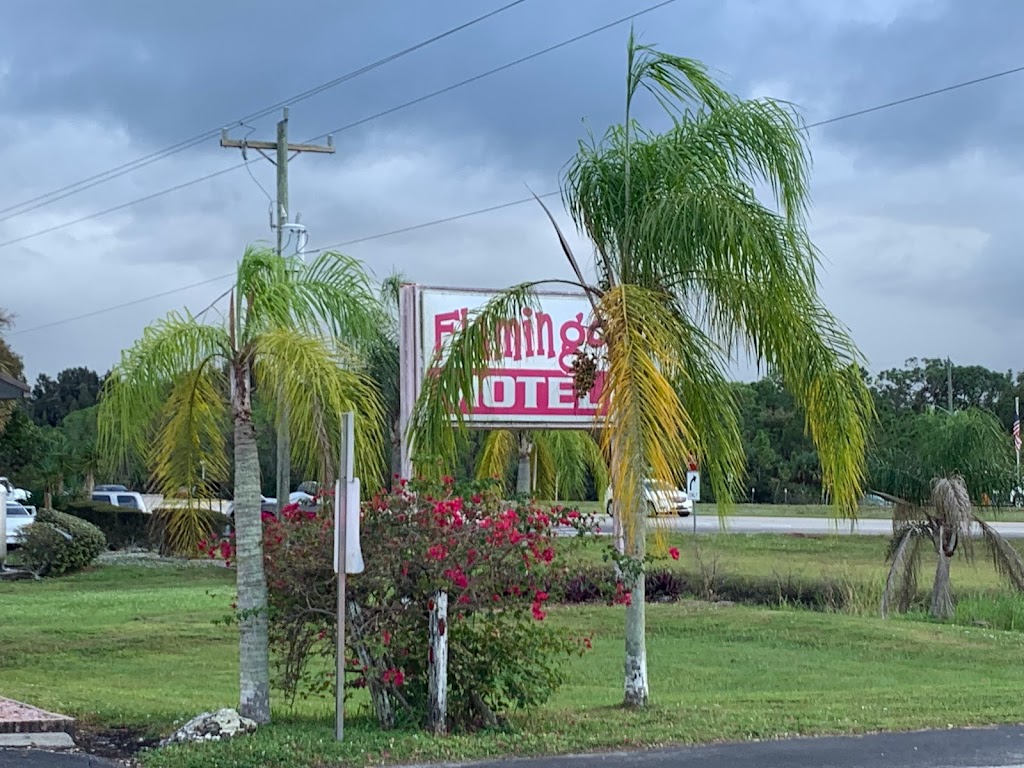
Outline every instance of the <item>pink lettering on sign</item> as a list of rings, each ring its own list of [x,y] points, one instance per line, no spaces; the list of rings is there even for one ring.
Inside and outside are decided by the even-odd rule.
[[[572,377],[556,370],[490,370],[486,375],[474,377],[474,390],[472,394],[472,415],[477,416],[500,416],[533,419],[543,417],[574,416],[603,416],[605,409],[601,401],[605,374],[598,372],[594,386],[585,398],[577,401],[574,390]],[[463,413],[469,413],[464,394],[461,409]]]
[[[558,367],[564,372],[570,372],[573,358],[581,347],[599,348],[604,343],[597,328],[584,323],[584,314],[579,312],[558,325],[556,344],[555,322],[550,314],[526,307],[522,311],[522,318],[510,319],[500,325],[499,338],[495,340],[500,346],[499,354],[494,357],[510,361],[527,363],[544,359],[557,361]],[[433,318],[434,342],[434,353],[441,350],[447,338],[461,330],[468,316],[468,307],[435,314]],[[523,373],[516,368],[517,377]]]

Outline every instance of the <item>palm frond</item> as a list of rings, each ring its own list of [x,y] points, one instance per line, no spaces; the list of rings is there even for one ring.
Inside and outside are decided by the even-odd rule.
[[[908,524],[891,539],[887,560],[891,563],[882,597],[881,616],[887,618],[894,601],[898,612],[904,613],[908,610],[917,591],[917,576],[920,563],[922,543],[930,540],[930,533],[927,528],[919,524]]]
[[[315,336],[327,333],[343,338],[350,347],[359,348],[375,340],[388,324],[369,280],[360,262],[342,254],[330,251],[322,252],[307,264],[297,257],[280,257],[274,251],[250,247],[238,266],[236,317],[245,318],[238,348],[243,348],[268,330],[288,329]]]
[[[509,467],[518,450],[518,441],[514,432],[510,430],[490,430],[484,438],[477,461],[475,474],[478,481],[495,477],[505,478]]]
[[[539,470],[538,495],[558,501],[582,499],[588,476],[593,478],[600,499],[608,485],[608,465],[599,443],[590,432],[579,430],[545,430],[532,433],[532,438],[543,460]]]
[[[683,405],[673,385],[674,379],[680,375],[681,348],[688,343],[687,328],[673,310],[667,295],[628,284],[612,288],[599,303],[608,366],[601,398],[607,425],[602,437],[604,450],[611,458],[611,476],[616,508],[630,541],[637,526],[646,523],[646,508],[643,500],[642,481],[648,477],[676,486],[683,482],[688,455],[698,452],[699,442],[692,418]]]
[[[147,455],[154,426],[173,384],[184,376],[216,361],[227,361],[231,358],[230,341],[224,328],[199,323],[190,315],[172,313],[147,328],[131,348],[122,352],[121,358],[106,378],[99,402],[97,427],[100,450],[112,469],[127,465],[133,456],[143,457]]]
[[[1024,561],[1016,548],[990,525],[979,518],[973,517],[974,522],[980,527],[983,542],[990,554],[995,570],[1019,591],[1024,591]]]
[[[228,479],[230,468],[225,435],[228,418],[227,403],[224,393],[226,385],[215,366],[207,364],[183,375],[174,383],[160,415],[158,427],[147,456],[155,489],[167,499],[185,499],[185,505],[169,507],[163,518],[165,542],[173,551],[192,554],[197,551],[198,542],[212,534],[209,511],[196,504],[196,500],[214,497],[219,483]]]
[[[254,372],[257,381],[276,382],[288,407],[294,457],[299,464],[329,484],[336,478],[339,462],[341,414],[349,410],[355,413],[357,471],[364,477],[380,477],[383,465],[383,406],[379,390],[352,352],[332,337],[309,335],[301,331],[284,328],[264,331],[254,343]]]

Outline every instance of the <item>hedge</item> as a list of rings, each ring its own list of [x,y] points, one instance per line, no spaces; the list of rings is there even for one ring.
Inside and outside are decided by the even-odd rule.
[[[57,576],[77,571],[87,567],[106,547],[106,538],[99,528],[80,518],[52,510],[42,509],[37,512],[34,522],[19,532],[21,547],[19,554],[21,561],[39,575]]]
[[[134,545],[148,547],[152,546],[152,537],[149,532],[150,514],[141,511],[88,500],[73,500],[67,504],[65,511],[69,514],[93,524],[103,532],[110,548],[119,549]]]

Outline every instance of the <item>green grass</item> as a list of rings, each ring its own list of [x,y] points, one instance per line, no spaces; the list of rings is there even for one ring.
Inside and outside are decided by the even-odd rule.
[[[738,503],[732,506],[730,514],[735,516],[832,518],[835,514],[834,508],[828,505],[812,504],[760,504]],[[1024,522],[1024,509],[991,507],[981,509],[981,517],[986,520],[1001,522]],[[859,519],[891,519],[892,513],[891,508],[876,506],[860,506],[857,513]],[[582,511],[595,512],[603,511],[602,505],[594,501],[582,501],[580,502],[560,502],[564,505],[578,508]],[[697,514],[701,516],[716,516],[718,512],[716,503],[703,503],[697,502]],[[551,504],[554,502],[540,502],[544,504]]]
[[[1024,719],[1018,693],[1024,684],[1024,633],[996,630],[995,615],[1013,615],[1019,629],[1024,606],[1017,598],[989,605],[977,597],[961,601],[961,626],[809,612],[681,603],[648,606],[648,636],[653,705],[647,712],[621,711],[622,609],[597,606],[555,608],[548,619],[570,629],[594,633],[594,650],[585,657],[566,661],[570,682],[539,712],[514,717],[510,731],[435,739],[413,731],[381,732],[368,720],[364,698],[351,701],[346,743],[334,743],[331,701],[302,702],[295,710],[275,706],[275,723],[252,737],[230,743],[153,752],[144,758],[150,768],[281,768],[529,754],[662,744],[1012,722]],[[0,584],[0,694],[83,718],[87,727],[131,726],[164,733],[178,720],[237,701],[236,631],[213,621],[225,615],[232,591],[232,573],[218,568],[107,567],[61,580]],[[882,540],[853,537],[820,539],[760,536],[756,537],[706,537],[725,564],[755,572],[779,567],[877,569]],[[995,586],[978,567],[977,586]],[[991,626],[971,626],[987,609]],[[965,582],[967,573],[954,572],[954,585]]]

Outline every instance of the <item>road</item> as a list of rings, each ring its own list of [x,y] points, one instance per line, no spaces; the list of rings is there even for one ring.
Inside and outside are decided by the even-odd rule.
[[[1014,726],[986,729],[964,729],[896,734],[879,734],[860,737],[805,739],[602,754],[597,754],[462,764],[460,768],[585,768],[596,765],[632,768],[1024,768],[1024,728]],[[429,768],[452,768],[456,764],[435,765]],[[408,766],[405,768],[427,768],[423,766]]]
[[[697,533],[723,533],[758,534],[762,533],[818,535],[833,534],[889,536],[892,532],[892,521],[883,519],[863,519],[852,523],[823,518],[739,516],[728,516],[723,530],[717,515],[698,515],[685,518],[662,516],[651,520],[651,525],[658,525],[674,531],[693,532],[695,523]],[[1006,538],[1024,538],[1024,522],[992,522],[992,527]],[[603,515],[597,517],[602,533],[609,533],[612,529],[612,518]]]
[[[1024,768],[1024,726],[1002,726],[993,728],[955,729],[847,737],[792,739],[776,741],[735,743],[700,747],[692,747],[466,763],[452,763],[409,766],[404,768],[582,768],[595,765],[635,768]],[[28,750],[0,750],[0,768],[117,768],[113,762],[79,753],[56,753]]]

